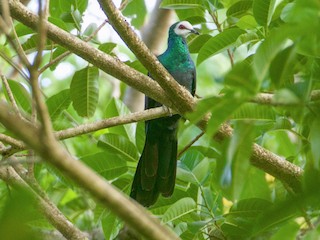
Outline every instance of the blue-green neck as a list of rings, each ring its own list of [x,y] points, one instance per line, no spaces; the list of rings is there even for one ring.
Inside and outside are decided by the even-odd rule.
[[[158,57],[160,61],[169,71],[171,70],[173,71],[178,70],[185,69],[190,67],[190,63],[192,66],[193,64],[190,58],[188,47],[186,41],[183,37],[177,35],[173,32],[170,31],[169,34],[168,43],[168,47],[166,51],[161,55]]]

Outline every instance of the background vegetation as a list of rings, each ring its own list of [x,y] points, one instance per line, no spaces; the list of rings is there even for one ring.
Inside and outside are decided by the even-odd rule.
[[[1,5],[0,30],[0,55],[1,59],[0,150],[2,157],[0,168],[0,233],[3,239],[114,239],[126,224],[149,239],[175,239],[174,235],[184,239],[318,239],[320,235],[319,192],[320,176],[320,3],[316,0],[169,0],[157,1],[155,9],[150,11],[145,0],[123,1],[116,10],[111,1],[98,0],[106,15],[106,21],[89,24],[83,20],[89,8],[88,0],[50,1],[30,2],[41,10],[33,14],[18,1],[4,0]],[[171,114],[165,109],[160,108],[153,111],[142,111],[143,97],[130,87],[136,88],[185,115],[179,129],[179,151],[176,187],[172,198],[161,198],[148,210],[161,221],[155,220],[145,211],[123,197],[129,193],[133,176],[144,142],[144,120]],[[128,23],[153,52],[159,53],[165,47],[168,27],[176,20],[187,20],[200,30],[201,35],[188,38],[189,49],[197,66],[197,104],[186,91],[177,87],[171,79],[172,89],[161,77],[166,75],[130,29],[118,14],[120,10]],[[148,71],[155,73],[157,83],[146,76]],[[109,28],[109,37],[98,35],[104,28]],[[115,38],[118,33],[128,47]],[[122,234],[119,238],[132,239]]]

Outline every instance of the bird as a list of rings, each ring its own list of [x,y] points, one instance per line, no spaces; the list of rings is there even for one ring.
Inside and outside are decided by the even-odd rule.
[[[173,194],[175,183],[177,163],[177,133],[178,123],[181,116],[175,113],[174,115],[146,121],[145,126],[146,139],[144,147],[138,163],[131,189],[130,196],[145,207],[151,207],[157,200],[160,193],[165,197],[169,197]],[[193,60],[191,59],[186,39],[189,34],[199,34],[188,21],[181,21],[175,23],[169,28],[168,45],[164,53],[158,56],[159,61],[179,84],[183,86],[194,96],[196,88],[196,69]],[[147,96],[145,98],[145,109],[148,109],[162,106],[162,104]]]

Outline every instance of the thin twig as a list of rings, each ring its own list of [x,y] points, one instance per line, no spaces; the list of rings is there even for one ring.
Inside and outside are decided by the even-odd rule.
[[[203,136],[205,132],[203,131],[199,134],[186,145],[178,154],[178,158],[186,151],[198,140]]]
[[[43,134],[40,134],[44,140],[49,140],[53,137],[52,130],[52,126],[48,110],[43,98],[39,84],[39,75],[38,68],[42,61],[42,54],[45,47],[47,36],[46,38],[47,32],[47,25],[45,22],[47,19],[48,14],[47,7],[47,2],[46,0],[43,7],[42,2],[43,1],[39,0],[38,2],[39,6],[38,15],[39,13],[38,26],[38,30],[39,34],[38,43],[37,53],[34,60],[32,66],[28,67],[30,75],[30,80],[33,93],[33,98],[36,105],[38,115],[42,124],[42,128]]]
[[[7,25],[7,24],[0,15],[0,29],[4,32],[7,37],[7,39],[10,44],[16,52],[20,60],[26,67],[30,67],[30,63],[27,58],[21,45],[19,41],[15,41],[18,39],[15,39],[12,37],[11,30],[13,27],[13,25],[11,23],[11,26]],[[10,22],[12,23],[12,21]]]
[[[128,124],[141,121],[145,121],[161,117],[168,116],[177,112],[162,107],[157,107],[159,108],[154,108],[138,112],[127,114],[129,115],[114,117],[110,118],[101,120],[93,123],[88,123],[84,124],[71,128],[59,131],[54,134],[56,138],[61,140],[89,133],[103,129],[112,127],[120,125]],[[23,142],[12,138],[3,134],[0,134],[0,141],[2,141],[12,145],[13,147],[11,154],[10,149],[6,149],[0,150],[0,154],[7,156],[17,152],[17,149],[22,150],[26,149],[27,147]],[[37,124],[32,124],[35,126]]]
[[[21,187],[29,192],[36,201],[40,210],[52,225],[59,231],[63,234],[65,238],[70,239],[76,239],[80,240],[87,239],[86,234],[82,232],[67,219],[61,212],[49,199],[43,191],[41,190],[41,194],[37,193],[22,177],[17,174],[13,168],[9,166],[5,167],[1,166],[0,169],[0,179],[4,180],[8,184],[14,187]],[[40,186],[38,189],[41,189]]]
[[[66,51],[54,59],[52,60],[40,69],[38,70],[39,74],[41,74],[47,69],[53,65],[59,62],[72,53],[71,51]],[[105,24],[108,23],[108,20],[105,20],[103,23],[98,26],[98,27],[91,35],[84,39],[85,42],[89,42],[93,37],[95,37]]]
[[[8,95],[10,101],[12,105],[13,109],[17,115],[21,118],[22,118],[22,116],[20,112],[18,107],[17,102],[16,102],[10,87],[8,82],[6,78],[1,72],[0,70],[0,75],[4,86]]]
[[[20,120],[15,114],[8,114],[10,110],[6,104],[0,102],[0,121],[7,129],[11,131],[28,144],[31,148],[35,150],[39,156],[58,168],[62,172],[80,186],[84,188],[92,194],[104,206],[110,209],[115,214],[125,221],[130,227],[134,228],[143,235],[146,239],[165,240],[179,239],[170,229],[162,225],[159,220],[151,215],[141,206],[137,203],[131,200],[120,191],[115,188],[107,181],[84,163],[74,158],[54,139],[44,144],[41,138],[34,136],[39,136],[43,133],[37,128]]]
[[[216,14],[210,11],[210,13],[209,13],[213,20],[213,21],[215,24],[217,28],[217,29],[219,32],[220,33],[222,32],[222,28],[220,23],[219,22],[217,17]],[[227,49],[227,51],[230,61],[231,67],[233,67],[234,63],[233,55],[230,49]]]
[[[29,81],[29,78],[25,72],[13,61],[11,57],[7,56],[7,55],[1,48],[0,51],[0,57],[2,58],[12,67],[27,81]]]
[[[14,138],[1,133],[0,134],[0,141],[8,144],[14,147],[15,148],[22,149],[26,147],[24,143]],[[1,154],[3,154],[2,151]]]

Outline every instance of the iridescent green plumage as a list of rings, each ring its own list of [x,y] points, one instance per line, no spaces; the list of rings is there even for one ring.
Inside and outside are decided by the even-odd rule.
[[[160,193],[166,197],[171,196],[174,189],[176,172],[177,156],[177,129],[180,115],[174,115],[172,116],[151,120],[146,122],[146,138],[145,145],[138,164],[133,183],[130,196],[135,199],[144,206],[149,206],[155,203]],[[170,27],[168,41],[168,47],[166,51],[158,57],[159,60],[178,83],[182,85],[194,95],[196,82],[196,72],[194,64],[190,56],[185,37],[188,33],[197,33],[188,22],[183,21],[174,24]],[[150,98],[146,97],[145,109],[161,106],[161,104]]]

